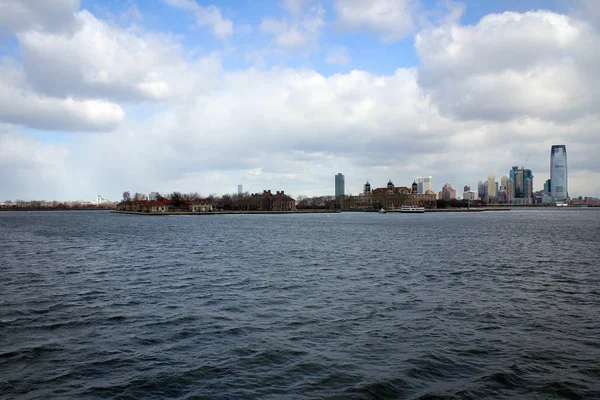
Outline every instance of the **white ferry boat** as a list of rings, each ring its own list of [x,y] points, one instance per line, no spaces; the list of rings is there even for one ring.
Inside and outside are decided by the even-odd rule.
[[[423,213],[425,212],[425,208],[424,207],[412,206],[403,205],[402,207],[401,205],[400,212],[403,213]]]

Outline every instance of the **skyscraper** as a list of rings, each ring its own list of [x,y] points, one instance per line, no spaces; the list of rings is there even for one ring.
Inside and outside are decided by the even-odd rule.
[[[238,185],[238,195],[241,195],[243,192],[243,187],[240,183],[240,185]]]
[[[338,198],[341,196],[344,196],[345,192],[345,178],[343,174],[342,173],[338,173],[335,177],[335,197]]]
[[[431,175],[426,177],[419,177],[415,178],[415,182],[417,183],[417,193],[422,194],[426,193],[428,189],[429,190],[432,190],[432,179]]]
[[[513,166],[509,174],[510,177],[509,182],[509,197],[512,203],[531,204],[533,193],[533,175],[531,169],[520,168],[516,166]]]
[[[552,145],[551,150],[550,167],[551,195],[555,201],[564,201],[568,199],[568,184],[567,161],[566,145]]]
[[[506,193],[507,191],[509,179],[507,176],[502,176],[500,182],[500,191],[501,191]]]
[[[494,174],[490,174],[489,176],[488,174],[488,197],[491,198],[496,197],[497,193],[496,187],[495,176]]]

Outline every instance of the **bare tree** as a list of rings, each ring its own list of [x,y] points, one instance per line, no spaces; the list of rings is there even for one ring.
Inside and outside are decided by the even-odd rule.
[[[125,191],[124,193],[123,191],[123,201],[126,202],[130,201],[132,200],[131,195],[129,191]]]
[[[184,201],[183,195],[179,192],[173,192],[170,196],[170,200],[171,200],[174,207],[179,207],[184,204],[185,199]]]

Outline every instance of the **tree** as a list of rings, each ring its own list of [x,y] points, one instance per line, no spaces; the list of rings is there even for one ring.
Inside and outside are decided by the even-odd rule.
[[[123,200],[124,202],[128,202],[132,200],[131,195],[129,191],[125,191],[124,193],[123,191]]]
[[[170,196],[170,200],[172,201],[172,205],[175,207],[180,207],[184,202],[183,195],[179,192],[173,192]]]

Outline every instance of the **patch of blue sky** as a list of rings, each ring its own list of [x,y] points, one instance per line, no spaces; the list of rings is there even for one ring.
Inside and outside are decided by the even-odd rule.
[[[34,138],[42,143],[49,144],[56,144],[73,143],[76,141],[75,134],[71,132],[45,130],[30,128],[23,126],[16,126],[12,129],[16,132],[33,137]]]
[[[18,62],[22,62],[19,44],[17,38],[11,33],[8,30],[0,28],[0,58],[7,57],[17,60]]]

